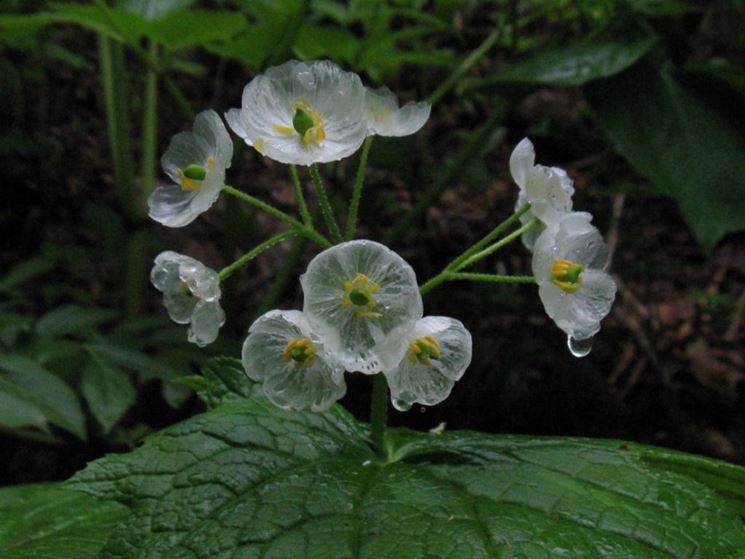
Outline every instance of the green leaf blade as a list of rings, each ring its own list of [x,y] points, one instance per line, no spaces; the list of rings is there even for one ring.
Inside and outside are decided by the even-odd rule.
[[[58,559],[62,558],[91,559],[97,558],[110,530],[128,515],[127,507],[113,502],[100,501],[81,493],[63,489],[56,485],[40,485],[18,486],[0,489],[0,555],[5,559]]]
[[[646,61],[609,80],[597,82],[586,88],[587,97],[617,148],[639,172],[650,180],[658,191],[674,198],[683,215],[699,242],[710,249],[727,233],[745,229],[745,157],[745,137],[725,111],[731,110],[730,116],[738,114],[734,107],[721,107],[708,100],[704,92],[691,88],[677,76],[669,66],[659,68]]]
[[[143,447],[127,455],[110,456],[91,465],[71,482],[71,487],[129,504],[134,514],[113,533],[103,552],[118,558],[284,557],[338,559],[542,557],[705,558],[737,557],[745,547],[745,528],[735,506],[710,485],[667,465],[680,453],[610,441],[484,435],[465,432],[436,434],[391,430],[387,458],[378,455],[368,446],[366,429],[337,406],[325,414],[289,413],[275,408],[255,390],[245,391],[236,375],[240,362],[224,360],[212,364],[213,410],[150,437]],[[696,457],[698,467],[718,469],[720,462]],[[658,453],[666,459],[650,467],[650,458]],[[745,475],[741,468],[734,466],[733,480]],[[227,379],[220,397],[220,379]]]

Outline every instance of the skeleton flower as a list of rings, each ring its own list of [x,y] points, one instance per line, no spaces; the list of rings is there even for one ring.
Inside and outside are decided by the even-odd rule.
[[[257,76],[244,88],[241,109],[231,109],[226,114],[226,119],[233,131],[264,155],[280,162],[303,165],[338,160],[350,155],[360,147],[367,134],[367,122],[365,116],[365,89],[358,75],[344,71],[330,61],[297,62],[293,60],[267,70],[265,74]]]
[[[527,203],[531,203],[531,209],[520,217],[520,221],[524,224],[536,217],[540,219],[545,227],[555,223],[564,215],[572,210],[572,196],[574,192],[573,183],[564,170],[556,167],[547,167],[540,165],[535,165],[535,154],[533,145],[528,138],[524,138],[515,148],[511,155],[509,164],[512,176],[520,190],[516,206],[516,210]],[[522,238],[523,244],[530,250],[543,229],[539,228],[533,228],[526,232]]]
[[[384,371],[391,391],[391,400],[397,409],[404,411],[416,402],[426,405],[434,405],[440,403],[450,394],[455,381],[459,380],[470,363],[472,355],[472,337],[460,321],[448,317],[430,316],[419,320],[407,335],[407,352],[396,368]]]
[[[414,133],[424,126],[430,115],[431,105],[425,102],[409,103],[400,108],[396,96],[386,86],[376,89],[366,88],[365,99],[365,110],[368,123],[368,129],[369,133],[385,136],[406,136]]]
[[[307,270],[300,279],[304,294],[304,312],[326,341],[327,345],[348,371],[358,371],[368,374],[395,368],[405,353],[408,342],[408,333],[422,316],[423,306],[414,271],[401,257],[383,245],[369,240],[357,240],[340,244],[320,253],[310,262]]]
[[[570,345],[574,342],[588,340],[599,331],[601,319],[609,313],[616,294],[616,285],[610,275],[602,271],[608,260],[608,250],[598,230],[590,224],[592,216],[585,212],[573,212],[567,214],[556,223],[548,226],[536,241],[533,254],[532,266],[539,288],[539,294],[548,315],[569,336]]]
[[[195,120],[193,132],[183,132],[174,136],[161,160],[164,171],[176,183],[158,187],[148,199],[150,217],[166,226],[179,227],[189,224],[199,215],[211,207],[217,199],[225,180],[225,171],[230,166],[233,150],[232,142],[226,129],[218,115],[212,109],[198,114]]]
[[[250,327],[249,334],[243,345],[242,362],[247,375],[252,379],[263,383],[263,389],[268,398],[276,405],[285,409],[299,410],[308,407],[315,411],[324,411],[345,394],[344,369],[327,350],[322,340],[318,337],[302,312],[273,310],[259,317]]]
[[[195,259],[167,250],[157,256],[151,272],[151,283],[164,294],[164,305],[171,319],[180,324],[191,324],[188,333],[188,340],[202,347],[215,341],[217,337],[219,329],[225,322],[225,315],[219,303],[221,294],[218,274]]]

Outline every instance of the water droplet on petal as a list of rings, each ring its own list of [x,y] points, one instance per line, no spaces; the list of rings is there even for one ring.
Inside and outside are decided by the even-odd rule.
[[[398,399],[394,399],[393,398],[392,403],[395,409],[401,412],[405,412],[412,408],[412,404],[403,400]]]
[[[567,344],[568,348],[572,355],[579,358],[587,356],[591,351],[592,347],[593,339],[592,337],[584,339],[576,339],[568,335],[567,340]]]

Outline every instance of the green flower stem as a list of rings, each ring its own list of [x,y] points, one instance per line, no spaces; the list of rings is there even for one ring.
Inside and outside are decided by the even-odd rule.
[[[310,173],[317,193],[319,206],[328,229],[334,244],[339,244],[343,240],[338,226],[333,214],[333,211],[323,182],[316,164],[310,165]]]
[[[149,68],[146,74],[142,134],[142,162],[141,166],[142,186],[142,195],[145,199],[153,190],[155,186],[156,158],[157,130],[157,123],[158,73]],[[158,56],[158,44],[154,39],[148,39],[148,54],[156,61]]]
[[[458,270],[469,266],[491,254],[518,238],[524,233],[541,223],[538,218],[533,218],[533,219],[512,233],[506,236],[499,241],[469,257],[459,266]]]
[[[374,446],[379,452],[384,453],[385,449],[384,442],[388,408],[388,389],[387,380],[381,371],[373,377],[373,386],[371,406],[371,439]]]
[[[137,41],[130,36],[128,30],[120,27],[117,21],[113,16],[111,9],[104,0],[94,0],[94,2],[104,13],[108,19],[112,28],[116,30],[119,36],[115,39],[122,43],[126,44],[149,70],[154,72],[162,77],[165,86],[169,93],[180,109],[190,120],[194,120],[196,115],[189,102],[176,85],[174,81],[166,74],[164,69],[139,45]]]
[[[349,209],[345,233],[345,239],[349,241],[354,237],[357,225],[358,211],[360,203],[364,181],[365,173],[368,157],[374,136],[369,134],[364,141],[361,154],[352,196]]]
[[[243,255],[231,264],[220,271],[219,276],[220,280],[224,280],[234,273],[238,269],[249,262],[268,249],[282,241],[290,237],[297,235],[299,231],[291,229],[268,239],[264,241]]]
[[[228,185],[224,185],[222,189],[224,192],[258,208],[293,227],[297,234],[312,240],[322,248],[328,248],[333,245],[327,239],[313,228],[305,225],[288,214],[261,200],[232,187]]]
[[[489,233],[479,241],[456,258],[446,268],[446,270],[459,270],[464,262],[471,256],[475,254],[487,246],[498,237],[525,213],[530,210],[530,203],[524,205],[514,213],[498,225]]]
[[[306,226],[312,227],[312,218],[308,210],[308,209],[303,192],[296,165],[290,163],[290,172],[292,181],[294,186],[299,209],[303,222]]]
[[[497,124],[503,117],[503,110],[497,108],[493,112],[481,128],[480,128],[471,136],[466,145],[455,159],[447,167],[444,172],[438,175],[436,180],[432,186],[424,195],[390,231],[384,238],[383,244],[390,246],[394,244],[404,232],[410,229],[413,224],[426,209],[433,205],[445,190],[457,177],[461,176],[469,161],[475,157],[483,147],[488,137],[493,131]]]
[[[483,42],[463,60],[453,72],[426,100],[429,104],[434,104],[438,101],[456,84],[458,80],[470,70],[486,53],[497,41],[500,35],[501,28],[491,32]]]
[[[123,74],[121,46],[99,33],[99,51],[101,84],[104,98],[108,137],[113,163],[118,196],[122,209],[126,216],[133,219],[137,219],[137,198],[134,194],[134,183],[133,160],[128,127],[129,119],[127,113],[127,98],[125,86],[128,82]]]
[[[508,283],[531,284],[536,284],[535,276],[501,275],[495,274],[456,272],[448,272],[447,277],[447,281],[455,281],[459,280],[488,282],[497,283]]]
[[[449,271],[445,270],[425,283],[420,288],[420,293],[424,295],[439,285],[447,281],[456,281],[460,280],[499,283],[508,283],[531,284],[535,283],[535,278],[531,276],[502,275],[482,273],[470,273]]]

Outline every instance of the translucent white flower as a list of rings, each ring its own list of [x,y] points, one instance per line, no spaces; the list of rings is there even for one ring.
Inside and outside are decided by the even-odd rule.
[[[509,161],[512,177],[520,189],[516,206],[516,210],[527,203],[531,203],[531,209],[520,217],[521,224],[525,224],[537,216],[542,222],[544,227],[555,223],[564,215],[572,210],[572,196],[574,192],[573,183],[564,170],[557,167],[547,167],[540,165],[535,165],[535,154],[533,145],[528,138],[525,138],[514,148]],[[531,251],[536,240],[543,228],[534,227],[522,236],[523,244]]]
[[[164,294],[164,305],[171,319],[180,324],[191,324],[188,333],[188,340],[202,347],[215,341],[217,337],[219,329],[225,322],[225,315],[219,303],[221,293],[218,273],[192,258],[169,250],[159,254],[151,271],[151,283]]]
[[[539,294],[547,313],[564,332],[575,341],[587,340],[599,331],[601,319],[607,315],[615,298],[616,286],[610,275],[603,271],[608,259],[608,250],[598,230],[590,224],[592,216],[585,212],[572,212],[564,216],[555,224],[548,226],[535,243],[532,264],[533,272],[539,287]]]
[[[306,272],[300,279],[304,294],[304,312],[326,341],[328,347],[348,370],[372,374],[396,367],[405,353],[408,342],[408,333],[422,316],[423,306],[414,271],[400,256],[381,244],[367,240],[356,240],[335,246],[322,252],[311,261]]]
[[[376,89],[366,88],[366,104],[365,108],[368,124],[369,133],[385,136],[399,137],[413,134],[423,127],[430,115],[431,105],[425,102],[409,103],[400,108],[397,98],[386,86]]]
[[[257,76],[244,88],[241,109],[231,109],[226,114],[226,119],[233,131],[264,155],[280,162],[304,165],[341,159],[354,153],[361,145],[367,134],[367,123],[365,109],[365,89],[358,75],[344,71],[330,61],[297,62],[293,60],[267,70],[265,74]]]
[[[227,130],[216,112],[209,110],[198,114],[195,120],[193,132],[183,132],[175,135],[161,160],[164,171],[176,183],[158,187],[148,198],[149,216],[163,225],[171,227],[180,227],[191,223],[197,216],[210,208],[217,199],[225,180],[225,170],[230,167],[233,151],[233,145]]]
[[[251,379],[263,383],[263,389],[268,398],[276,405],[285,409],[299,410],[309,407],[314,411],[324,411],[345,394],[344,369],[327,349],[302,312],[294,310],[287,311],[273,310],[261,316],[252,324],[242,350],[242,363],[247,374]]]
[[[407,352],[397,367],[389,371],[384,371],[391,393],[391,400],[396,408],[403,411],[407,409],[414,403],[433,405],[440,403],[449,395],[456,381],[460,379],[472,360],[472,340],[470,334],[460,321],[448,317],[430,316],[419,320],[408,334]]]

